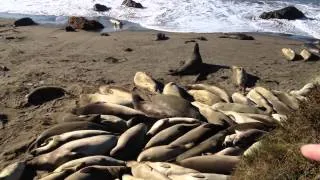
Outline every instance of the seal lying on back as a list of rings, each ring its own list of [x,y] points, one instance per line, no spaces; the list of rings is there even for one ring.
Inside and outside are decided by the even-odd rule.
[[[193,51],[192,56],[189,60],[185,61],[183,65],[177,69],[175,70],[168,70],[171,72],[168,74],[173,75],[190,75],[199,74],[201,71],[203,64],[199,49],[199,45],[200,44],[196,43]]]
[[[51,170],[56,167],[68,161],[85,156],[96,155],[101,155],[109,153],[112,148],[116,145],[117,141],[117,137],[112,135],[98,135],[100,136],[95,136],[81,139],[72,141],[65,144],[61,146],[53,151],[49,153],[34,157],[34,158],[27,162],[27,163],[33,167],[35,167],[40,170]]]
[[[144,101],[136,91],[134,87],[133,94],[133,104],[135,109],[144,112],[147,116],[162,119],[160,118],[177,117],[188,117],[192,118],[201,119],[201,115],[197,109],[188,101],[182,98],[172,95],[165,95],[159,94],[151,97],[149,101]]]

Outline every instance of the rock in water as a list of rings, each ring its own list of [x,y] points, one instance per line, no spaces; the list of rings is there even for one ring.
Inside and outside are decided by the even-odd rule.
[[[298,19],[305,18],[305,15],[299,10],[296,7],[292,6],[288,6],[290,7],[285,7],[285,8],[269,12],[265,12],[260,15],[259,17],[263,19],[283,19],[294,20]]]
[[[95,4],[94,6],[94,10],[100,12],[110,11],[108,10],[112,9],[104,5],[100,4]]]
[[[123,5],[127,6],[128,7],[139,8],[143,8],[142,4],[140,3],[138,3],[132,0],[124,0],[122,4]]]
[[[40,105],[48,101],[50,101],[64,96],[66,91],[63,88],[50,86],[44,86],[46,87],[41,87],[34,90],[26,96],[26,100],[29,105]]]
[[[297,57],[296,54],[292,49],[288,48],[283,48],[282,51],[282,53],[287,60],[292,61],[296,60]]]
[[[27,17],[23,18],[22,18],[15,21],[14,24],[16,27],[21,26],[27,26],[36,25],[38,24],[34,22],[31,18]]]

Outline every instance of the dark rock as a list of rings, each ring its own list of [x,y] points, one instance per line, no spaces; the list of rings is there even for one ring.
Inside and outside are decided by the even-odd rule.
[[[241,33],[231,33],[227,34],[229,33],[225,33],[221,36],[218,37],[221,38],[228,38],[232,39],[245,40],[254,40],[254,37]]]
[[[128,52],[132,52],[134,50],[130,48],[126,48],[124,51]]]
[[[88,31],[96,31],[104,28],[104,26],[100,23],[98,21],[92,20],[87,20],[87,19],[83,17],[79,17],[71,16],[73,17],[69,17],[68,24],[68,26],[70,26],[75,29],[82,29]]]
[[[0,113],[0,121],[2,125],[2,129],[6,128],[5,127],[5,123],[6,125],[8,121],[8,116],[5,114]]]
[[[199,37],[196,39],[203,41],[208,41],[207,38],[206,38],[202,36],[200,37]]]
[[[104,32],[99,35],[103,36],[110,36],[108,33]]]
[[[110,11],[108,10],[112,9],[104,5],[100,4],[95,4],[94,6],[94,10],[100,12]]]
[[[63,88],[50,86],[44,86],[46,87],[41,87],[34,90],[26,96],[26,100],[29,105],[40,105],[48,101],[50,101],[64,96],[66,91]]]
[[[169,38],[170,37],[165,37],[167,36],[163,33],[157,33],[156,40],[157,41],[164,40],[168,40]]]
[[[38,24],[34,22],[31,18],[25,17],[26,18],[22,18],[15,21],[14,24],[16,26],[27,26],[36,25]]]
[[[0,65],[0,71],[5,71],[3,72],[8,71],[10,70],[5,66],[1,65]]]
[[[76,30],[71,26],[66,26],[65,29],[66,32],[75,32]]]
[[[265,12],[260,15],[259,17],[263,19],[274,19],[272,18],[279,19],[285,19],[292,20],[304,18],[306,17],[302,12],[295,7],[294,6],[290,6],[282,9],[269,12]]]
[[[127,6],[128,7],[139,8],[143,8],[142,4],[140,3],[138,3],[132,0],[124,0],[122,4],[123,5]]]
[[[87,20],[84,25],[82,29],[88,31],[95,31],[103,29],[104,27],[102,24],[95,20]]]

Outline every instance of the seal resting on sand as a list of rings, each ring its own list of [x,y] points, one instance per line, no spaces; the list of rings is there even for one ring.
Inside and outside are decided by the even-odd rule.
[[[201,115],[197,109],[197,108],[193,106],[190,102],[182,98],[172,95],[166,95],[158,94],[150,98],[150,101],[146,101],[142,99],[138,93],[136,88],[134,88],[132,94],[133,98],[133,104],[135,109],[144,112],[147,116],[162,119],[160,118],[177,117],[189,117],[197,119],[201,119]]]
[[[184,63],[182,66],[175,70],[169,70],[169,74],[174,76],[177,75],[193,75],[198,74],[201,72],[201,68],[203,64],[201,56],[199,50],[199,45],[197,42],[194,47],[194,50],[190,59],[185,62]]]

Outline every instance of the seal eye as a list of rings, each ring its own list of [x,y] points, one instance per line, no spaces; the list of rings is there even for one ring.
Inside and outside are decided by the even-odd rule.
[[[160,164],[161,167],[166,168],[170,168],[170,165],[166,164]]]
[[[197,178],[205,178],[205,176],[200,174],[193,174],[190,176]]]

